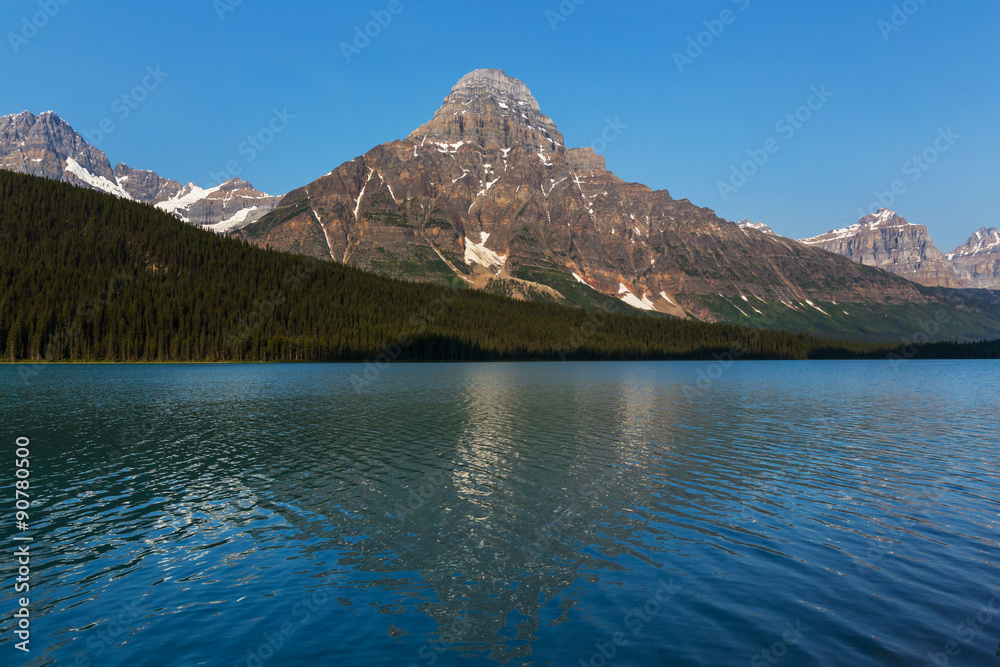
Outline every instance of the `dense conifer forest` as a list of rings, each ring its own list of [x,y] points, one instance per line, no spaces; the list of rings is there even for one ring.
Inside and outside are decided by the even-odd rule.
[[[387,361],[734,359],[946,358],[999,358],[1000,341],[969,345],[938,344],[920,347],[827,341],[803,335],[522,302],[464,288],[458,278],[453,288],[395,281],[333,263],[272,252],[195,228],[149,206],[53,181],[0,171],[0,346],[3,361],[103,361],[128,362],[245,361]]]

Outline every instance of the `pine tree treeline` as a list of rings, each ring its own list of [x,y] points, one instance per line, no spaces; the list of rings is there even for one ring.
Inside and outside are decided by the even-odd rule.
[[[3,361],[355,361],[385,359],[416,361],[704,359],[727,354],[749,359],[884,358],[895,352],[884,345],[827,341],[798,334],[671,320],[640,315],[618,315],[510,300],[480,292],[401,282],[332,263],[272,252],[196,229],[150,206],[53,181],[0,171],[0,346]],[[976,358],[1000,356],[1000,341],[970,346],[942,344],[919,349],[915,356]]]

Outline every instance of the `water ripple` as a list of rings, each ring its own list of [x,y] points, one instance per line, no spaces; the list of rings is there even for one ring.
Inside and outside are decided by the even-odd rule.
[[[706,394],[695,391],[702,364],[435,365],[390,367],[362,393],[352,388],[353,366],[52,366],[26,388],[15,369],[0,367],[1,415],[11,437],[31,436],[38,554],[32,564],[35,664],[170,664],[326,664],[332,655],[345,664],[598,664],[612,645],[618,664],[742,665],[779,648],[790,664],[921,664],[955,640],[965,664],[986,664],[996,643],[1000,619],[965,641],[959,625],[989,604],[1000,578],[997,364],[992,362],[748,364],[731,367]],[[11,650],[10,620],[0,621],[0,650]],[[615,632],[629,644],[614,646]]]

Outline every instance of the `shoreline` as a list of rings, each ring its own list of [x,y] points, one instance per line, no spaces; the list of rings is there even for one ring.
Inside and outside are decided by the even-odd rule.
[[[394,365],[470,365],[493,364],[598,364],[616,363],[629,364],[654,363],[824,363],[864,362],[885,363],[947,361],[953,362],[964,361],[969,362],[1000,361],[992,357],[969,357],[961,358],[939,357],[927,357],[908,359],[895,359],[887,357],[870,358],[820,359],[720,359],[712,357],[703,358],[620,360],[613,359],[547,360],[507,360],[425,361],[403,360],[382,364],[369,360],[363,361],[166,361],[162,362],[140,361],[121,362],[89,361],[30,362],[0,362],[0,368],[32,366],[48,367],[57,366],[275,366],[282,365],[361,366],[374,365],[382,368]]]

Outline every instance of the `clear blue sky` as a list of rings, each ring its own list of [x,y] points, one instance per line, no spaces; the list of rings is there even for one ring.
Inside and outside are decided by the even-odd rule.
[[[716,210],[722,217],[766,222],[785,235],[799,238],[847,225],[898,179],[906,189],[892,206],[911,221],[929,226],[938,246],[949,251],[982,225],[1000,225],[1000,76],[1000,4],[990,1],[908,0],[920,9],[887,38],[878,21],[891,21],[895,0],[841,0],[821,3],[780,0],[712,0],[657,2],[586,0],[554,28],[546,11],[558,11],[560,0],[489,2],[399,0],[401,11],[349,64],[340,47],[391,1],[152,0],[148,1],[6,0],[0,8],[1,113],[54,110],[80,131],[98,128],[102,119],[111,118],[115,129],[99,143],[112,160],[205,185],[233,159],[256,186],[275,195],[305,184],[378,144],[403,137],[431,117],[452,85],[470,69],[496,66],[525,81],[572,146],[590,145],[610,118],[629,126],[605,151],[609,167],[625,180],[639,181]],[[780,149],[726,202],[717,185],[771,137]],[[276,107],[297,116],[251,163],[239,151],[240,142],[267,125]],[[731,22],[680,72],[674,56],[728,8]],[[808,101],[813,85],[834,93],[791,137],[775,123]],[[147,66],[170,74],[126,118],[115,100],[143,82]],[[910,158],[932,147],[941,128],[961,135],[915,183]],[[48,3],[50,16],[37,16],[38,34],[23,28]],[[12,46],[10,33],[29,38]]]

